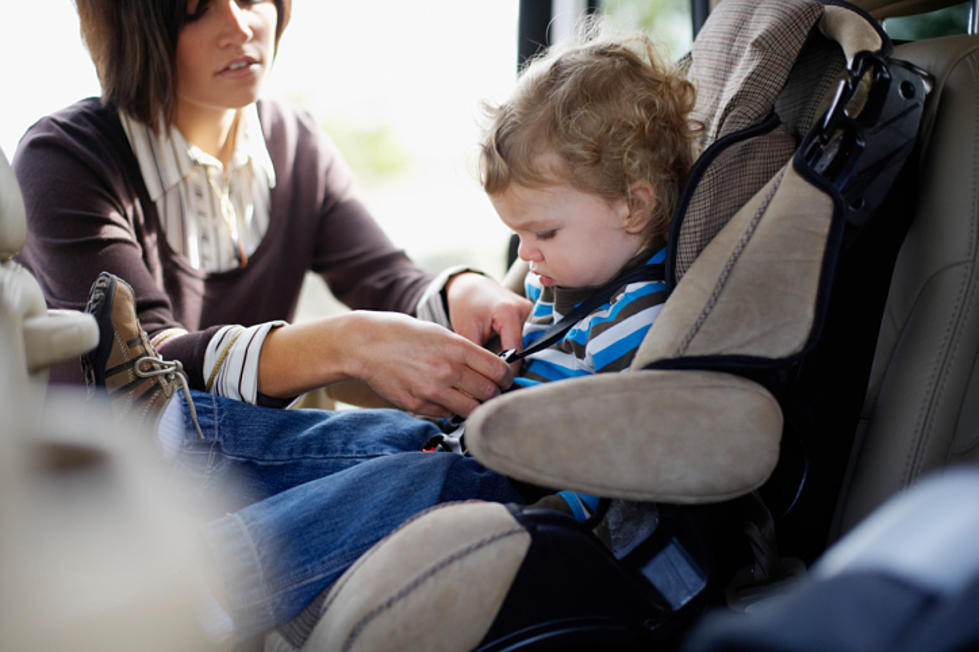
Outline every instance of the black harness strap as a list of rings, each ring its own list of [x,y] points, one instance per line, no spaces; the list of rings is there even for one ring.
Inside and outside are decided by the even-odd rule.
[[[562,338],[573,325],[604,303],[610,300],[616,290],[630,283],[641,281],[663,281],[665,277],[665,264],[644,264],[625,271],[597,290],[556,323],[551,325],[545,332],[528,347],[522,351],[511,349],[503,351],[498,354],[507,363],[516,362],[531,354],[549,347]],[[466,449],[463,440],[464,423],[465,419],[457,415],[443,421],[442,427],[446,434],[437,434],[424,444],[423,451],[435,451],[439,450],[465,453]]]
[[[625,271],[597,290],[585,300],[580,303],[559,321],[551,325],[545,332],[523,351],[512,349],[502,351],[499,355],[508,363],[516,362],[527,356],[547,348],[559,340],[581,319],[610,299],[616,290],[630,283],[641,281],[665,281],[665,265],[661,263],[656,264],[644,264]]]

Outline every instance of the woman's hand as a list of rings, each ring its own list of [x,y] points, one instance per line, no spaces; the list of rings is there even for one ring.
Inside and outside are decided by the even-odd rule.
[[[513,349],[522,350],[522,327],[532,307],[532,302],[508,290],[495,281],[479,274],[469,272],[460,274],[450,279],[446,287],[450,321],[455,332],[480,345],[485,345],[495,333],[499,335],[502,350]]]
[[[481,403],[497,395],[512,383],[512,371],[499,357],[468,340],[437,325],[396,313],[364,313],[356,313],[363,322],[357,332],[363,336],[351,374],[368,383],[374,391],[395,404],[414,413],[440,417],[455,414],[466,416]]]
[[[259,391],[272,396],[288,397],[344,379],[353,378],[364,381],[379,395],[403,409],[426,416],[443,417],[455,414],[467,416],[481,403],[497,395],[512,383],[513,372],[498,356],[461,336],[435,324],[392,312],[354,311],[316,321],[284,326],[272,331],[265,340],[260,360]]]

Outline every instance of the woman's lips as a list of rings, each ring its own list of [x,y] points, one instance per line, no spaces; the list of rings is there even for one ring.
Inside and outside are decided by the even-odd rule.
[[[218,72],[218,75],[227,77],[248,76],[258,69],[258,61],[250,58],[241,58],[234,61]]]

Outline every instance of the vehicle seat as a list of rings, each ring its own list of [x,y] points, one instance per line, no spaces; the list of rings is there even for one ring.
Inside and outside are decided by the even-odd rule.
[[[72,389],[47,389],[48,365],[76,357],[96,346],[99,333],[92,315],[68,310],[48,310],[36,279],[12,258],[23,245],[26,232],[25,214],[19,187],[5,155],[0,150],[0,413],[4,422],[0,430],[0,600],[0,649],[161,650],[203,650],[211,647],[196,618],[193,605],[200,589],[195,580],[197,552],[189,525],[169,502],[170,492],[146,441],[136,441],[134,430],[118,424],[107,407]]]
[[[850,468],[834,524],[834,539],[849,530],[887,498],[910,485],[922,474],[954,463],[979,462],[979,180],[979,35],[960,35],[898,45],[895,55],[931,72],[937,83],[923,120],[920,142],[922,153],[915,171],[918,188],[914,219],[900,251],[890,287]],[[909,3],[863,0],[859,3],[879,17],[910,15],[952,4],[946,1]]]

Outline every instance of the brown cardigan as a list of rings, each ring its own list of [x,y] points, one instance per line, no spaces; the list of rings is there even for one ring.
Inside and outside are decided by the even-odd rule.
[[[222,324],[248,325],[293,317],[305,271],[320,273],[336,297],[350,307],[411,313],[432,276],[418,268],[383,233],[354,192],[352,174],[311,116],[274,102],[259,101],[258,112],[278,183],[271,193],[270,228],[245,268],[215,273],[197,271],[170,248],[115,109],[91,97],[41,120],[28,130],[17,150],[13,165],[23,192],[28,224],[27,242],[18,259],[35,274],[51,307],[83,310],[91,284],[102,269],[115,273],[134,287],[141,324],[150,335],[168,327],[184,327],[191,335],[165,341],[160,352],[165,358],[182,360],[192,387],[203,389],[203,360],[208,340]],[[78,363],[52,370],[52,381],[82,382]]]

